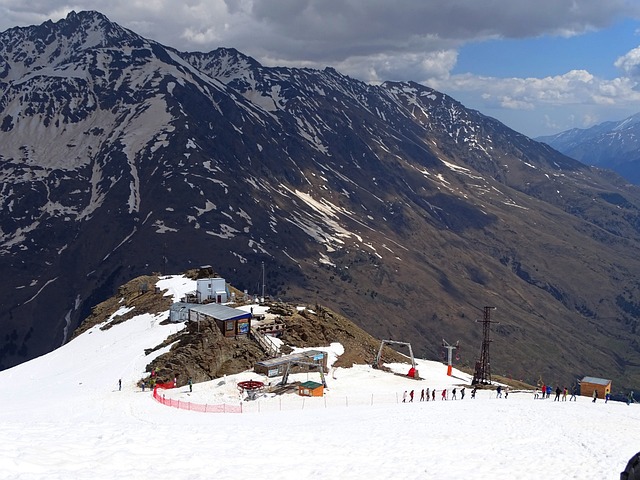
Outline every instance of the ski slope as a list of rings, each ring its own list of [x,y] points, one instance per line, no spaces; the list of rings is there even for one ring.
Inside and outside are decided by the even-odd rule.
[[[553,398],[535,401],[531,392],[511,392],[507,398],[496,398],[494,391],[481,391],[471,400],[469,387],[464,400],[441,401],[440,391],[469,381],[468,375],[454,369],[452,378],[446,375],[446,366],[438,362],[417,360],[421,381],[375,370],[365,365],[333,369],[327,377],[328,388],[324,398],[302,400],[298,395],[244,402],[242,414],[199,413],[163,406],[136,386],[151,358],[144,356],[144,348],[155,346],[182,325],[159,325],[164,316],[141,315],[102,332],[97,325],[54,352],[0,373],[0,479],[124,479],[128,478],[171,479],[323,478],[376,479],[482,479],[509,478],[617,479],[630,457],[640,450],[640,406],[579,397],[577,402],[554,402]],[[248,379],[270,381],[251,371],[208,382],[166,391],[167,396],[197,403],[240,402],[236,382]],[[181,288],[190,288],[182,277],[168,277],[163,287],[179,296]],[[436,401],[419,402],[421,388],[437,389]],[[403,391],[415,389],[414,403],[401,403]],[[343,346],[335,344],[325,348],[334,359]],[[319,380],[312,374],[300,374],[291,380]],[[407,371],[408,365],[389,365],[398,372]],[[118,391],[118,379],[122,379],[122,390]]]

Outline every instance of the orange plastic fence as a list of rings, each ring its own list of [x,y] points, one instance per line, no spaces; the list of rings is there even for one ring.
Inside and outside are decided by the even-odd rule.
[[[158,393],[159,388],[167,389],[169,388],[173,388],[173,384],[163,384],[172,386],[168,387],[162,387],[158,385],[154,388],[153,397],[161,404],[176,408],[181,409],[206,413],[242,413],[242,405],[214,404],[215,405],[192,403],[194,402],[187,402],[169,398],[168,400],[163,394]]]

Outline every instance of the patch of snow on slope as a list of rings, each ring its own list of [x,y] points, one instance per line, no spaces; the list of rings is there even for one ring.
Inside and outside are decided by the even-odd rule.
[[[181,298],[185,297],[186,293],[195,291],[197,287],[197,282],[182,275],[170,275],[163,277],[155,284],[162,291],[166,290],[163,296],[171,296],[173,303],[179,302]]]
[[[178,230],[177,229],[166,226],[162,220],[156,220],[153,224],[154,227],[156,227],[156,233],[161,234],[163,234],[169,232],[178,232]]]
[[[216,232],[209,230],[206,231],[207,234],[225,239],[230,239],[236,236],[240,232],[234,228],[228,225],[224,224],[219,225],[220,231]]]

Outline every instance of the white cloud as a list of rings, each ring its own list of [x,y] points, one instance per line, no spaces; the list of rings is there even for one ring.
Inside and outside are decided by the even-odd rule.
[[[531,109],[534,105],[546,104],[557,106],[567,106],[575,104],[610,104],[634,102],[640,102],[640,93],[637,89],[638,83],[630,78],[622,77],[611,80],[598,78],[584,70],[573,70],[561,75],[538,78],[504,78],[475,76],[471,74],[453,75],[443,79],[434,78],[425,82],[434,88],[452,93],[464,91],[477,93],[479,98],[487,105],[500,104],[507,108]]]
[[[614,65],[618,68],[622,70],[627,76],[634,77],[640,77],[640,47],[636,47],[630,51],[626,54],[620,57],[615,61]]]

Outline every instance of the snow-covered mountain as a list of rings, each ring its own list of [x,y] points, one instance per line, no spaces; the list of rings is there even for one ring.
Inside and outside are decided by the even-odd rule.
[[[617,122],[611,121],[605,122],[586,129],[572,129],[553,135],[540,137],[535,140],[546,143],[563,153],[584,163],[602,168],[613,170],[635,184],[640,184],[640,113]]]
[[[334,71],[267,67],[230,48],[204,53],[184,53],[143,38],[95,12],[79,12],[55,23],[0,32],[0,268],[3,273],[0,291],[0,366],[5,368],[52,350],[66,341],[92,308],[132,277],[153,272],[181,271],[207,263],[239,289],[275,297],[323,304],[345,314],[378,338],[411,338],[421,356],[437,355],[441,337],[459,339],[470,351],[479,351],[482,332],[475,322],[485,305],[498,306],[491,362],[504,373],[530,380],[549,373],[568,379],[585,374],[607,376],[629,387],[640,382],[640,351],[636,347],[640,286],[640,192],[614,175],[588,167],[518,133],[439,92],[413,82],[368,85]]]
[[[574,402],[535,399],[533,392],[512,390],[507,397],[497,398],[494,390],[479,390],[473,400],[468,387],[463,400],[459,391],[470,377],[454,367],[452,376],[447,376],[444,363],[416,358],[420,381],[359,364],[349,368],[331,368],[323,398],[303,398],[291,392],[280,396],[260,395],[255,401],[242,401],[236,384],[244,379],[276,383],[281,377],[266,378],[250,371],[194,384],[192,393],[186,385],[162,392],[167,400],[180,401],[181,409],[162,405],[136,385],[151,360],[164,352],[154,348],[171,335],[179,334],[184,325],[162,323],[168,312],[156,315],[140,314],[105,330],[100,323],[51,353],[0,373],[0,413],[0,461],[3,479],[70,478],[79,480],[126,479],[147,476],[157,479],[209,479],[325,477],[359,479],[413,478],[430,479],[448,478],[493,479],[502,475],[525,480],[545,474],[567,478],[617,479],[639,447],[633,440],[640,435],[640,406],[580,397]],[[186,410],[190,404],[215,405],[225,401],[244,413],[207,413]],[[178,275],[161,279],[160,289],[178,297],[188,286]],[[333,360],[342,353],[341,345],[321,346]],[[436,401],[419,402],[421,390],[436,390]],[[408,364],[387,364],[394,372],[405,373]],[[291,374],[290,382],[307,381],[307,373]],[[414,390],[414,401],[402,403],[403,393]],[[443,388],[449,390],[448,401],[441,400]],[[452,399],[452,388],[458,388],[457,400]]]

